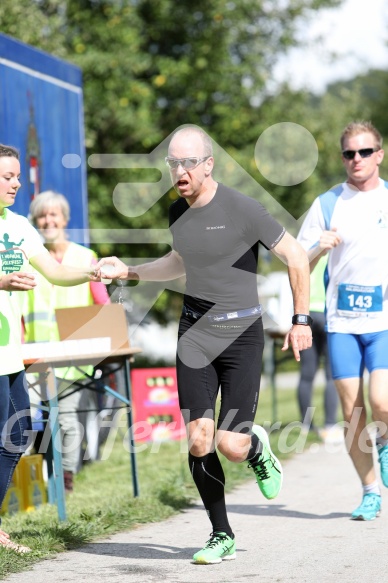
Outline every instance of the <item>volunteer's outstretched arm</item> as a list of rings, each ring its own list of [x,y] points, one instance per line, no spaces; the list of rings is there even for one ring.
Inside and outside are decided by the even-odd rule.
[[[91,281],[98,281],[96,266],[90,265],[90,268],[82,269],[63,265],[59,263],[48,253],[41,253],[31,258],[30,261],[31,265],[51,283],[55,285],[64,286],[64,287],[77,285]]]

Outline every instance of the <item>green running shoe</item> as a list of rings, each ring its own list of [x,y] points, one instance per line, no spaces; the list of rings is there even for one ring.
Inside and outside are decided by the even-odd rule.
[[[384,445],[386,446],[379,447],[378,450],[378,459],[380,464],[380,468],[381,478],[383,483],[385,487],[388,487],[388,445]]]
[[[193,559],[194,563],[199,564],[212,564],[219,563],[223,560],[232,560],[236,558],[235,545],[235,540],[230,537],[224,532],[213,532],[211,537],[207,542],[204,548],[194,554]]]
[[[274,455],[270,447],[269,440],[267,433],[263,427],[254,424],[251,431],[256,434],[263,446],[262,452],[256,461],[249,462],[248,467],[253,469],[259,487],[264,496],[268,499],[276,498],[280,491],[282,484],[283,474],[281,465],[279,461]]]
[[[361,520],[359,521],[373,520],[379,516],[381,508],[381,496],[377,494],[373,493],[368,493],[363,496],[362,502],[359,507],[354,510],[351,516],[351,520]]]

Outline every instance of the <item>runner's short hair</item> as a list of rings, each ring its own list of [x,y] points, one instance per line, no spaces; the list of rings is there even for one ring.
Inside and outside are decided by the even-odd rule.
[[[345,141],[349,138],[363,133],[368,133],[372,134],[375,140],[375,145],[378,149],[382,149],[383,145],[383,139],[380,133],[370,121],[360,121],[356,122],[352,122],[345,127],[342,133],[340,138],[341,150],[343,150]]]

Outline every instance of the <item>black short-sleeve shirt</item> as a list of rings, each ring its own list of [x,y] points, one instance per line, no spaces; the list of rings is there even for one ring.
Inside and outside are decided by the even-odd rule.
[[[253,307],[258,304],[257,279],[258,246],[259,242],[269,249],[273,248],[284,235],[285,230],[268,212],[260,203],[220,183],[213,199],[203,207],[191,208],[185,199],[180,198],[169,207],[169,223],[173,238],[173,247],[183,259],[186,272],[186,283],[185,304],[200,313],[204,313],[212,307],[219,313]]]

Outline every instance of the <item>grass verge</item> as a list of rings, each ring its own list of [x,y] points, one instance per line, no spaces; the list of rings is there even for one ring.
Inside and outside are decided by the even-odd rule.
[[[198,495],[190,475],[187,463],[187,447],[185,442],[165,442],[142,445],[137,453],[137,459],[140,493],[139,497],[133,498],[129,455],[124,430],[119,430],[114,440],[108,442],[102,452],[104,460],[85,466],[75,479],[75,491],[66,499],[67,521],[63,523],[58,521],[56,506],[45,505],[29,513],[20,513],[3,517],[2,526],[11,536],[14,541],[30,546],[33,552],[23,556],[0,547],[0,578],[5,578],[8,574],[28,569],[36,561],[48,558],[59,552],[74,548],[116,532],[130,529],[142,524],[161,521],[189,506]],[[283,460],[320,439],[314,434],[302,437],[298,428],[290,428],[289,424],[298,418],[295,390],[278,390],[277,409],[278,416],[276,426],[272,421],[272,403],[270,389],[262,390],[256,421],[265,426],[270,433],[271,444],[276,455]],[[227,492],[253,476],[245,465],[230,463],[221,456],[226,478]],[[314,399],[317,405],[315,421],[319,424],[322,418],[322,391],[317,390]]]

